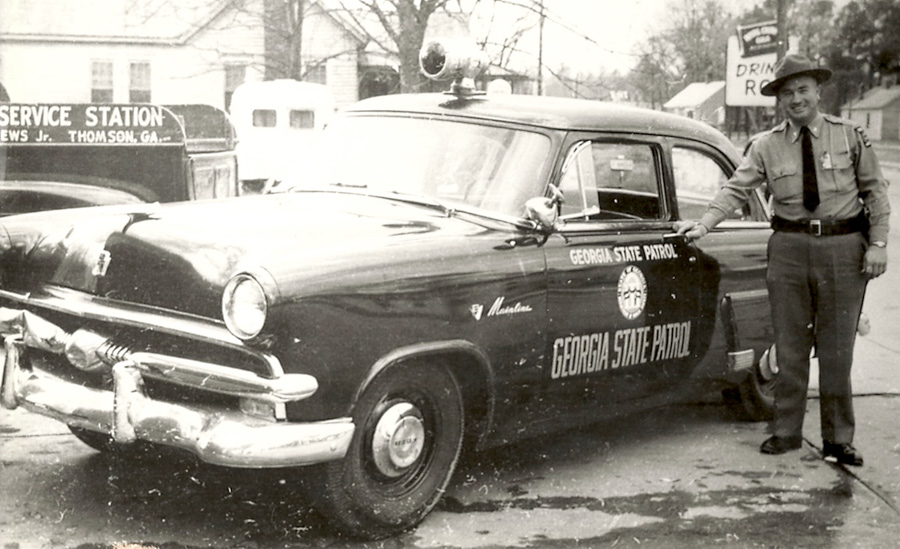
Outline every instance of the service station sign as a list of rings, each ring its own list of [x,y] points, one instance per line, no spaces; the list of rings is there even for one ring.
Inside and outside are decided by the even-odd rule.
[[[94,145],[98,144],[119,145],[183,145],[184,135],[182,127],[176,116],[166,108],[154,105],[120,104],[0,104],[0,145]]]

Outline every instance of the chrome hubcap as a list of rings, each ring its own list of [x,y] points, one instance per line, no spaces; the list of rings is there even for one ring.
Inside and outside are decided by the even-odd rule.
[[[766,381],[771,381],[778,373],[779,369],[777,361],[777,355],[775,346],[774,345],[765,351],[759,362],[759,368],[761,377]]]
[[[416,407],[409,403],[403,402],[391,406],[380,418],[373,434],[372,446],[373,460],[378,470],[383,474],[389,477],[400,477],[421,455],[424,447],[425,427],[420,413]]]

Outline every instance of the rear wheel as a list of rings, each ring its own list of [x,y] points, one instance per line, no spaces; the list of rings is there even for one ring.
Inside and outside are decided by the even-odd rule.
[[[460,390],[453,376],[444,367],[420,364],[398,365],[378,375],[365,391],[355,407],[353,418],[356,430],[345,459],[324,465],[324,473],[316,477],[321,489],[319,505],[321,512],[340,529],[357,537],[374,539],[395,535],[418,524],[436,504],[449,481],[457,463],[462,445],[464,416]]]
[[[774,394],[777,381],[778,366],[776,349],[774,345],[765,352],[744,381],[737,386],[724,390],[723,395],[727,403],[738,416],[749,421],[766,421],[774,418],[775,404]]]

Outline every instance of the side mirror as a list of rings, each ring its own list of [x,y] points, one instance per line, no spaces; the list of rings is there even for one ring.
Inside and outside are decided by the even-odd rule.
[[[549,233],[554,229],[559,217],[559,205],[565,202],[564,197],[560,190],[555,186],[550,184],[551,197],[537,197],[529,199],[525,204],[526,218],[536,223],[541,231]]]

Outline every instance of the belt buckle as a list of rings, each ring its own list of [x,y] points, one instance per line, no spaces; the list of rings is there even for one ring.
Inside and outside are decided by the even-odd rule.
[[[815,236],[822,236],[822,221],[818,219],[814,219],[809,221],[809,233]]]

